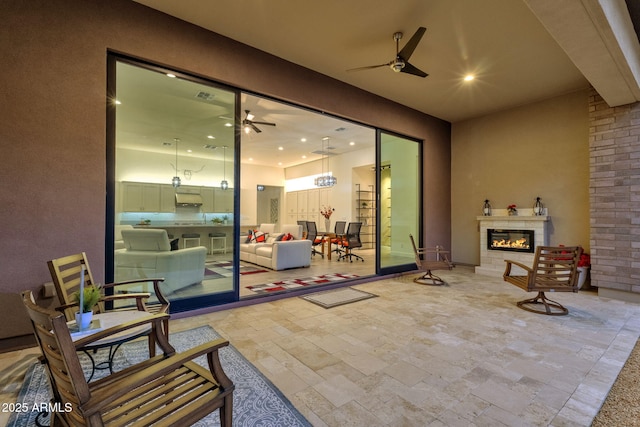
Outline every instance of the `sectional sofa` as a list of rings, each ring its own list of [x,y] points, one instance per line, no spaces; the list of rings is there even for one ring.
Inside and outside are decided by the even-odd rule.
[[[275,270],[280,270],[303,267],[309,267],[311,262],[311,241],[302,238],[302,226],[295,224],[283,224],[276,233],[276,224],[261,224],[258,230],[266,235],[265,242],[247,242],[248,236],[241,236],[241,241],[239,245],[240,257],[241,261],[249,262],[255,264]],[[278,238],[291,233],[293,240],[283,241]]]

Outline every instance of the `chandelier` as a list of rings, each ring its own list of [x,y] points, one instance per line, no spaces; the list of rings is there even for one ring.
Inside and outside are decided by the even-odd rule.
[[[322,140],[322,147],[321,170],[321,175],[314,179],[314,185],[318,187],[331,187],[337,184],[337,178],[331,174],[329,164],[329,158],[325,155],[326,153],[324,146],[325,140],[327,143],[327,149],[329,146],[329,137],[324,137]],[[326,157],[327,163],[327,173],[325,176],[324,169],[324,161]]]

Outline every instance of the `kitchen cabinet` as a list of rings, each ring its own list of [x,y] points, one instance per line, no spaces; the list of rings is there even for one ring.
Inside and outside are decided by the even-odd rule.
[[[175,189],[172,185],[166,184],[160,184],[160,212],[171,213],[175,212]]]
[[[214,192],[213,207],[213,212],[220,213],[233,213],[233,196],[234,192],[232,188],[228,188],[227,190],[223,190],[220,188],[213,188]]]
[[[160,209],[160,188],[159,184],[142,183],[134,182],[122,182],[123,200],[122,209],[126,212],[158,212]]]
[[[214,207],[214,187],[201,187],[201,192],[200,192],[203,202],[201,209],[202,212],[210,213],[215,212]]]

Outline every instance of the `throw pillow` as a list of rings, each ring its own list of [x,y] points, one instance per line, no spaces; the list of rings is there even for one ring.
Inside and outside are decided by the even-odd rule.
[[[251,242],[254,243],[258,243],[265,242],[267,235],[267,234],[260,231],[255,231],[253,232]]]
[[[282,233],[278,235],[275,239],[275,241],[282,241],[283,239],[286,235],[285,233]]]
[[[250,243],[252,241],[253,235],[253,230],[248,230],[247,239],[246,237],[245,243]]]
[[[290,234],[292,233],[287,233],[287,235],[283,236],[282,241],[285,241],[294,240],[294,237]]]

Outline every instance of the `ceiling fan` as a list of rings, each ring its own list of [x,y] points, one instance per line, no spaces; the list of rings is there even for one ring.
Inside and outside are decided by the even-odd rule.
[[[428,76],[428,74],[409,63],[409,59],[426,31],[426,27],[419,27],[418,29],[411,38],[401,50],[399,50],[399,42],[403,36],[403,32],[397,32],[393,34],[393,38],[396,42],[396,57],[391,61],[387,63],[350,69],[346,71],[357,71],[377,68],[385,66],[389,66],[394,72],[401,72],[422,77]]]
[[[252,128],[257,134],[263,132],[255,124],[271,126],[276,126],[275,123],[259,121],[254,121],[254,115],[250,113],[250,110],[245,110],[246,115],[242,122],[243,127],[246,133],[249,133]]]

